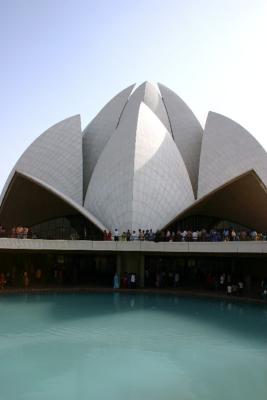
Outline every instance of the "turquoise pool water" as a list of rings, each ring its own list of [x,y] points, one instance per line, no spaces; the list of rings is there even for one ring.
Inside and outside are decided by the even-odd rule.
[[[110,293],[106,294],[28,295],[4,296],[0,298],[0,400],[7,400],[96,400],[133,400],[137,399],[166,400],[232,400],[267,400],[267,306],[157,295],[129,294]]]

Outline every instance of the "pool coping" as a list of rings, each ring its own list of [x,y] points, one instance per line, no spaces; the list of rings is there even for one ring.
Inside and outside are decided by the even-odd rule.
[[[8,288],[0,289],[0,296],[14,294],[45,294],[80,293],[132,293],[155,294],[168,295],[172,295],[184,297],[190,297],[205,298],[241,302],[259,304],[267,304],[267,298],[266,300],[259,298],[244,296],[238,296],[228,295],[218,292],[200,291],[196,290],[172,289],[165,289],[143,288],[133,288],[135,289],[125,288],[116,289],[105,287],[60,287],[41,287],[19,288]]]

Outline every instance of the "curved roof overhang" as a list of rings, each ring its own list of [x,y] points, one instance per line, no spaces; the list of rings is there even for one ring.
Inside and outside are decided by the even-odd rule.
[[[61,217],[68,215],[79,214],[83,216],[97,228],[102,231],[107,228],[94,216],[89,212],[65,195],[44,182],[34,177],[27,174],[15,171],[11,179],[1,204],[0,211],[0,221],[7,229],[18,224],[29,226],[54,218]]]
[[[197,215],[210,216],[238,223],[244,226],[263,232],[267,231],[267,189],[265,185],[254,170],[250,170],[245,173],[240,175],[198,200],[190,207],[185,210],[169,223],[165,228],[177,221],[190,216]]]

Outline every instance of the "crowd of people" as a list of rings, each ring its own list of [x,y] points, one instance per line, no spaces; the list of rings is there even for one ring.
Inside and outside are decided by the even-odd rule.
[[[125,288],[129,288],[133,289],[137,287],[137,277],[136,273],[124,273],[122,277],[116,272],[113,279],[113,287],[114,289]]]
[[[143,241],[166,242],[194,242],[198,241],[205,242],[236,241],[260,241],[267,240],[267,233],[260,232],[260,233],[255,230],[237,230],[233,228],[217,229],[211,229],[209,230],[204,228],[200,230],[186,229],[179,229],[175,231],[169,229],[163,230],[158,230],[155,232],[151,229],[128,230],[121,233],[116,227],[113,232],[110,230],[104,230],[103,235],[103,241]],[[31,228],[20,225],[12,228],[9,233],[0,223],[0,238],[6,237],[24,239],[37,237],[32,234]]]
[[[127,231],[120,234],[118,229],[115,228],[114,232],[104,230],[103,235],[103,240],[126,241],[133,241],[137,240],[142,241],[167,242],[186,242],[207,241],[211,242],[228,241],[250,241],[248,240],[258,241],[267,240],[267,233],[260,233],[255,230],[245,230],[245,229],[238,231],[233,228],[217,229],[213,229],[207,230],[204,228],[200,230],[194,230],[188,229],[173,231],[168,229],[154,232],[152,229],[148,229],[144,230],[140,229],[137,231],[128,229]]]
[[[43,271],[42,268],[38,267],[34,268],[33,266],[24,270],[18,271],[14,268],[11,269],[11,271],[4,272],[0,272],[0,289],[22,287],[27,288],[30,286],[36,287],[47,284],[47,283],[52,284],[57,284],[61,285],[63,282],[63,272],[62,268],[58,268],[56,267],[48,274]]]
[[[220,292],[230,296],[243,296],[244,294],[251,294],[252,287],[251,286],[251,279],[249,275],[245,276],[237,276],[227,273],[216,274],[209,272],[198,281],[200,286],[199,289]],[[183,276],[177,271],[164,271],[151,273],[147,268],[145,271],[144,283],[146,288],[169,289],[185,288],[187,286],[183,280]],[[113,289],[126,288],[130,288],[132,289],[137,287],[137,283],[138,278],[136,273],[125,273],[121,276],[116,272],[113,278]],[[259,296],[265,300],[267,300],[267,279],[263,279],[260,283],[258,282],[256,290]]]
[[[11,229],[9,233],[5,228],[5,227],[0,224],[0,239],[2,236],[2,238],[6,237],[23,239],[32,238],[32,233],[31,228],[20,225],[11,228]]]
[[[14,278],[10,272],[4,273],[5,272],[1,272],[0,275],[0,289],[4,289],[6,287],[10,287],[14,286]],[[24,271],[21,277],[21,284],[26,288],[28,287],[30,282],[29,275],[27,271]]]
[[[183,288],[181,289],[190,288],[218,292],[232,296],[243,296],[243,294],[250,294],[254,293],[254,295],[259,296],[266,300],[267,300],[267,279],[252,283],[251,275],[233,274],[224,272],[219,274],[211,271],[204,274],[200,274],[197,276],[195,281],[188,281],[184,275],[178,271],[155,271],[151,272],[148,268],[145,271],[145,287],[164,288]]]
[[[202,290],[211,291],[228,295],[229,296],[244,296],[261,297],[263,300],[267,300],[267,279],[257,280],[252,280],[251,275],[234,274],[228,272],[218,273],[211,271],[197,275],[195,278],[186,276],[179,269],[171,270],[162,269],[158,270],[146,268],[144,272],[144,288],[150,288],[163,289]],[[17,272],[13,269],[6,272],[0,272],[0,289],[16,287],[22,287],[27,288],[30,286],[37,287],[45,284],[60,285],[64,284],[63,273],[63,269],[56,267],[49,272],[49,276],[39,267],[35,268],[31,267]],[[116,271],[113,277],[113,288],[118,289],[122,288],[127,289],[134,289],[140,286],[140,280],[138,276],[135,272],[124,272],[121,276]]]

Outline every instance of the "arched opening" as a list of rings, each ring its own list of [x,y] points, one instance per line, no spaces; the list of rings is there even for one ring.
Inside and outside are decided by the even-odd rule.
[[[102,240],[102,230],[93,223],[69,203],[45,187],[21,174],[15,173],[7,191],[0,210],[0,222],[6,229],[7,235],[11,237],[12,228],[20,226],[30,228],[32,237],[46,239],[77,239],[98,240]]]
[[[240,176],[227,184],[201,199],[171,222],[167,227],[174,230],[179,227],[183,228],[200,229],[204,228],[209,229],[216,227],[224,228],[225,227],[236,227],[236,229],[246,228],[251,229],[255,229],[259,232],[267,232],[267,189],[256,173],[252,170]]]

